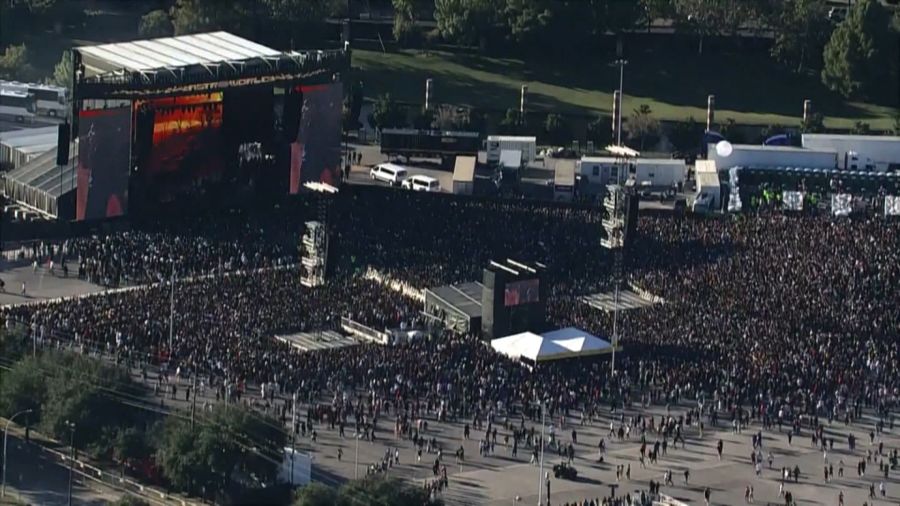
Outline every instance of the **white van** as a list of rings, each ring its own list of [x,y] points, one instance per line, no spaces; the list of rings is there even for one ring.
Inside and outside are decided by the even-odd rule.
[[[392,163],[385,163],[377,165],[370,170],[370,175],[373,180],[379,180],[398,187],[407,178],[408,172],[406,168]]]
[[[440,192],[441,190],[440,182],[435,178],[424,175],[413,175],[404,180],[402,184],[402,188],[416,191],[435,192]]]

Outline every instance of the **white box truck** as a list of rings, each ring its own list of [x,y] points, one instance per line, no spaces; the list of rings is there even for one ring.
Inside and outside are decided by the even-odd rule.
[[[455,165],[452,181],[452,193],[460,195],[472,195],[474,188],[474,180],[477,158],[470,156],[456,156]]]
[[[717,152],[715,144],[710,144],[708,148],[708,160],[715,161],[718,170],[727,170],[733,167],[742,167],[763,169],[768,168],[784,168],[788,167],[815,168],[834,170],[838,167],[837,152],[830,149],[809,149],[797,147],[749,145],[732,144],[732,152],[727,156],[720,156]]]
[[[486,158],[488,164],[495,164],[500,162],[501,151],[508,151],[517,150],[522,152],[522,165],[528,165],[536,159],[536,137],[530,136],[509,136],[493,135],[487,137],[485,142]]]
[[[893,136],[820,134],[802,134],[801,142],[804,148],[820,150],[834,150],[838,156],[838,168],[843,170],[872,171],[883,172],[900,169],[900,137]]]

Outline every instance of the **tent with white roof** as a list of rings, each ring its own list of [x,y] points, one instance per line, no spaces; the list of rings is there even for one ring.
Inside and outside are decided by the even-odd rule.
[[[539,335],[531,332],[525,332],[497,339],[491,341],[491,345],[494,350],[513,359],[526,359],[532,362],[538,362],[568,358],[590,356],[612,352],[612,345],[606,341],[574,327],[569,327]]]

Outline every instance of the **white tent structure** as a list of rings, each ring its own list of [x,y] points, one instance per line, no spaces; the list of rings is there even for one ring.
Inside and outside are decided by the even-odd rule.
[[[529,332],[521,333],[497,339],[491,341],[491,345],[494,350],[513,359],[526,359],[532,362],[539,362],[567,358],[582,357],[608,353],[612,353],[612,345],[606,341],[574,327],[557,330],[540,335]]]

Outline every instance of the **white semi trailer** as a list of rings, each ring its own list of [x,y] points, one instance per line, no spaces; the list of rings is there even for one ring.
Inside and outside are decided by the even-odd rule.
[[[829,149],[809,149],[797,147],[750,145],[734,144],[729,156],[722,156],[717,152],[716,145],[710,143],[707,159],[715,162],[718,170],[727,170],[733,167],[762,168],[781,168],[790,167],[832,169],[838,168],[838,156],[836,151]]]
[[[819,150],[830,150],[837,153],[838,168],[843,170],[872,171],[883,172],[900,169],[900,137],[894,136],[850,135],[827,134],[802,134],[802,141],[803,148]]]

